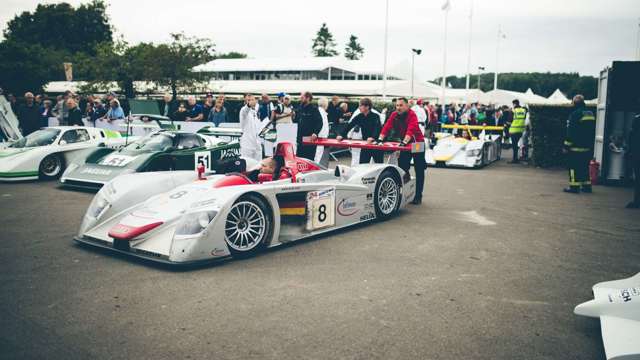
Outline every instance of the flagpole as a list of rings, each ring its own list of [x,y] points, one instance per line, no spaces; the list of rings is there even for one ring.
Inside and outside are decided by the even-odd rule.
[[[387,83],[387,63],[388,41],[388,28],[389,6],[389,0],[386,0],[385,21],[385,25],[384,46],[384,50],[383,73],[383,101],[386,101]]]
[[[499,57],[499,49],[501,33],[501,25],[499,25],[497,34],[496,51],[496,67],[494,71],[494,90],[497,90],[498,78]]]
[[[469,97],[470,81],[470,69],[471,57],[472,35],[473,13],[474,0],[471,0],[471,3],[469,19],[469,24],[468,47],[467,65],[466,88],[466,99],[467,105],[470,101]]]
[[[447,42],[447,24],[449,8],[449,2],[448,0],[443,9],[445,12],[444,30],[443,49],[443,67],[442,71],[441,90],[441,104],[443,107],[445,103],[446,87],[446,76]]]

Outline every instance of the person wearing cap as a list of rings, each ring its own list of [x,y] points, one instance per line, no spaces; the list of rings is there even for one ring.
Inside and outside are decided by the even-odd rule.
[[[574,110],[570,115],[567,121],[567,129],[564,144],[567,155],[567,161],[569,169],[569,187],[564,189],[565,192],[576,194],[581,192],[592,193],[592,188],[589,170],[589,163],[593,156],[593,152],[595,133],[595,117],[592,111],[586,109],[583,95],[576,95],[573,99]]]
[[[412,111],[415,112],[418,119],[419,124],[425,126],[427,122],[428,116],[427,118],[427,114],[422,105],[422,100],[420,99],[419,98],[416,102],[413,98],[409,102]]]
[[[281,93],[278,93],[278,103],[273,109],[271,116],[272,121],[278,124],[292,123],[293,108],[291,105],[291,97],[282,91]]]
[[[401,151],[398,161],[398,164],[405,172],[403,179],[406,183],[410,178],[409,172],[412,159],[413,160],[416,177],[416,191],[415,196],[411,203],[417,205],[422,204],[422,194],[424,185],[426,168],[425,157],[424,136],[419,126],[416,114],[410,109],[406,98],[401,97],[396,100],[396,111],[394,111],[384,125],[378,139],[381,143],[392,131],[401,138],[400,146],[416,143],[422,143],[421,147],[422,151],[416,152]]]
[[[202,106],[203,108],[203,119],[208,119],[211,111],[214,106],[213,94],[209,92],[209,93],[206,94],[205,100]]]

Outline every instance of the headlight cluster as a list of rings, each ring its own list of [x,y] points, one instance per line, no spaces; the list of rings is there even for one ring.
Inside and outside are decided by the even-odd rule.
[[[98,219],[105,210],[109,205],[109,202],[99,191],[94,198],[87,211],[87,214],[92,217]]]
[[[202,212],[197,212],[185,214],[176,226],[175,235],[193,235],[201,233],[217,215],[217,211],[200,211]]]
[[[473,149],[471,150],[467,150],[466,154],[468,155],[466,156],[474,157],[480,155],[481,151],[481,149]]]

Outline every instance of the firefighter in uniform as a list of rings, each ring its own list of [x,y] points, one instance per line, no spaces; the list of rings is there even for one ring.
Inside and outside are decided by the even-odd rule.
[[[593,155],[593,151],[595,131],[595,115],[590,111],[586,110],[583,95],[576,95],[573,100],[574,111],[571,113],[567,122],[567,134],[564,144],[568,157],[567,157],[569,172],[569,187],[564,189],[565,192],[578,194],[581,191],[587,193],[592,193],[591,181],[589,173],[589,163]]]
[[[513,100],[513,117],[511,122],[506,125],[510,126],[508,131],[510,138],[513,151],[513,159],[508,163],[519,163],[518,150],[518,143],[522,136],[525,129],[526,124],[525,124],[527,112],[526,109],[520,106],[519,100],[515,99],[517,100]]]

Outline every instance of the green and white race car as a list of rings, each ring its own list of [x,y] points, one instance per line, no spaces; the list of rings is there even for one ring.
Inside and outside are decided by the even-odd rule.
[[[101,147],[109,152],[124,145],[126,140],[118,132],[90,127],[82,127],[58,126],[43,128],[0,148],[0,181],[12,181],[44,179],[54,179],[60,177],[67,165],[72,163],[89,149]]]
[[[119,175],[140,172],[182,170],[194,170],[201,161],[208,173],[223,173],[234,170],[235,163],[240,157],[240,149],[239,142],[226,140],[204,134],[176,131],[161,130],[150,134],[117,150],[106,148],[98,148],[83,159],[70,164],[60,179],[61,184],[66,187],[97,189]]]

